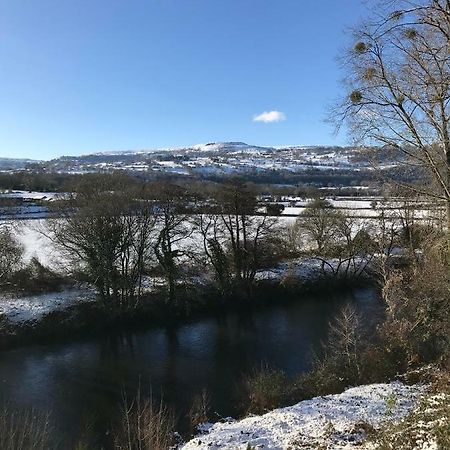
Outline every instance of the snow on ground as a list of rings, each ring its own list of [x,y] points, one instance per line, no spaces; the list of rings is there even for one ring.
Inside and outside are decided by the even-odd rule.
[[[62,254],[56,247],[50,238],[42,234],[47,232],[45,226],[46,220],[42,219],[40,220],[34,220],[19,222],[15,228],[17,238],[24,248],[24,258],[25,262],[29,262],[35,256],[43,265],[55,270],[61,269],[67,261]]]
[[[0,295],[0,317],[3,315],[10,323],[17,324],[31,321],[36,322],[41,320],[45,315],[53,312],[62,311],[68,308],[82,303],[96,301],[97,295],[95,288],[85,285],[63,290],[59,292],[46,293],[33,295],[27,295],[22,297],[10,295]],[[165,282],[162,277],[143,277],[141,289],[143,293],[150,293],[164,286]],[[198,279],[199,283],[203,280]]]
[[[380,218],[381,213],[380,209],[369,208],[365,208],[361,205],[356,207],[352,207],[340,206],[335,206],[336,208],[347,216],[356,218],[361,217],[375,219]],[[436,219],[437,214],[436,211],[425,209],[414,209],[414,217],[417,219]],[[286,206],[281,214],[284,215],[297,216],[304,212],[307,208],[304,206]],[[398,210],[387,210],[385,212],[386,216],[399,217]]]
[[[0,316],[5,315],[10,322],[17,324],[32,321],[39,321],[47,314],[52,312],[64,310],[76,304],[95,300],[95,294],[94,290],[87,288],[75,288],[51,293],[20,297],[4,296],[0,296]]]
[[[170,160],[168,161],[158,161],[157,163],[162,166],[164,167],[171,168],[182,168],[182,164],[181,166],[180,164]]]
[[[0,197],[5,198],[23,199],[32,200],[41,200],[50,201],[67,196],[67,193],[47,192],[34,191],[12,190],[8,190],[0,193]]]
[[[255,278],[259,281],[266,280],[274,282],[282,282],[288,278],[292,278],[299,282],[311,281],[317,279],[322,275],[321,268],[321,262],[319,259],[311,258],[298,258],[285,262],[279,263],[276,267],[258,271]],[[329,262],[333,267],[337,266],[337,262],[330,260]],[[325,270],[329,269],[327,266]]]
[[[259,449],[284,450],[297,448],[306,449],[326,448],[331,449],[348,449],[356,447],[361,448],[366,435],[364,430],[371,427],[378,428],[385,424],[398,421],[412,410],[424,389],[422,386],[407,386],[397,382],[387,384],[375,384],[351,388],[341,394],[315,398],[301,402],[293,406],[275,410],[261,416],[249,417],[239,421],[220,423],[203,427],[206,433],[198,436],[181,446],[180,450],[222,449],[245,450],[249,448]]]

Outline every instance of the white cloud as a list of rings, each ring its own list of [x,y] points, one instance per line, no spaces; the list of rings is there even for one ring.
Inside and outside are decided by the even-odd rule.
[[[253,119],[254,122],[260,122],[269,123],[278,122],[286,120],[286,116],[285,113],[279,111],[273,110],[275,111],[266,111],[260,114],[254,116]]]

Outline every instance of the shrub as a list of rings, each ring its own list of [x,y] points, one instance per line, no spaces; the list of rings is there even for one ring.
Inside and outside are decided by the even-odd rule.
[[[68,283],[68,279],[45,266],[35,257],[33,257],[28,264],[28,265],[19,270],[12,276],[11,281],[16,290],[19,290],[24,293],[32,294],[46,292],[51,292],[60,290],[64,284]]]
[[[158,403],[154,402],[152,396],[148,399],[142,399],[140,391],[130,404],[124,400],[121,428],[115,438],[115,444],[117,449],[122,450],[128,449],[139,450],[166,450],[171,447],[174,443],[175,418],[173,412],[164,404],[162,400]]]
[[[297,377],[293,386],[295,398],[296,401],[300,401],[318,396],[322,396],[332,394],[336,394],[341,392],[345,389],[346,385],[336,372],[332,370],[330,371],[328,364],[316,364],[315,367],[310,371]]]
[[[387,306],[386,318],[379,331],[384,347],[390,352],[402,357],[405,368],[414,368],[420,364],[446,359],[450,353],[450,340],[448,334],[450,327],[450,287],[446,257],[440,246],[435,244],[424,249],[420,260],[409,268],[392,275],[384,289]]]
[[[432,385],[430,391],[423,396],[418,406],[406,417],[399,424],[388,425],[375,434],[370,444],[370,448],[381,450],[407,450],[415,448],[427,448],[446,449],[450,448],[450,429],[449,425],[450,417],[450,395],[448,373],[440,383]]]
[[[285,373],[279,370],[270,369],[266,366],[262,366],[259,370],[256,370],[244,380],[247,404],[248,404],[247,411],[249,413],[260,414],[279,407],[284,406],[289,399],[289,383]]]
[[[188,415],[191,425],[193,432],[200,424],[208,422],[210,418],[210,396],[207,390],[203,389],[201,393],[194,398],[192,405],[189,411]]]
[[[292,249],[288,248],[286,241],[281,231],[280,234],[266,237],[259,242],[258,247],[258,255],[256,268],[261,269],[272,268],[290,256]]]

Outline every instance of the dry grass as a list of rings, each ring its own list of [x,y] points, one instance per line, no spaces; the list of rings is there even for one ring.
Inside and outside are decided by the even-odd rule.
[[[54,447],[51,442],[51,432],[49,422],[49,416],[41,414],[34,410],[24,411],[14,410],[4,406],[0,411],[0,450],[49,450]]]
[[[121,430],[115,440],[115,445],[116,449],[125,450],[166,450],[174,444],[175,417],[172,411],[164,404],[162,400],[158,403],[154,402],[152,397],[143,400],[140,390],[131,403],[124,399],[124,404]]]

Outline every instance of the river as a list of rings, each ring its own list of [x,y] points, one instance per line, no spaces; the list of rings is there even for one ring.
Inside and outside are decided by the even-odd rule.
[[[51,412],[51,418],[55,425],[56,433],[64,448],[89,423],[95,434],[101,438],[108,433],[111,421],[117,416],[124,392],[131,397],[139,387],[146,393],[151,389],[156,398],[162,393],[165,400],[176,409],[181,428],[193,398],[206,388],[210,394],[212,409],[223,417],[238,413],[240,404],[238,387],[244,376],[262,364],[282,369],[291,377],[309,369],[311,351],[320,349],[321,342],[326,338],[328,323],[344,303],[351,301],[362,314],[367,325],[371,324],[381,309],[380,302],[374,289],[357,289],[331,295],[311,296],[288,302],[275,302],[271,305],[240,312],[232,312],[216,317],[203,318],[188,324],[167,328],[151,328],[134,332],[110,334],[73,341],[29,346],[0,352],[0,401],[6,401],[11,407],[30,408]]]

